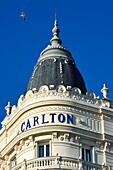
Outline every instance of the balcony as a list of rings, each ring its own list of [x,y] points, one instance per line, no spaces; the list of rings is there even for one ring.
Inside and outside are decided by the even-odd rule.
[[[112,170],[112,168],[104,166],[99,165],[92,163],[84,161],[71,158],[65,157],[56,156],[54,157],[46,157],[34,159],[26,161],[26,160],[12,168],[9,169],[12,170],[22,170],[20,169],[27,170],[41,170],[46,169],[50,170],[49,169],[53,170],[57,169],[74,170]]]

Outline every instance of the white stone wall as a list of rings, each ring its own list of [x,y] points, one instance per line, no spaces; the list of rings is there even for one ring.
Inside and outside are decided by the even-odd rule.
[[[109,108],[107,108],[107,112],[100,107],[98,99],[94,99],[91,95],[89,100],[87,95],[85,97],[79,94],[75,95],[72,95],[72,92],[59,90],[60,91],[50,91],[46,89],[48,91],[42,91],[45,89],[41,89],[40,92],[36,93],[28,92],[25,97],[21,96],[18,101],[18,105],[12,107],[12,113],[6,117],[3,122],[3,127],[0,134],[0,150],[1,156],[3,160],[0,166],[5,168],[9,166],[12,156],[16,156],[17,164],[21,164],[23,161],[27,161],[37,159],[37,146],[42,142],[49,142],[50,146],[50,157],[58,156],[67,158],[68,157],[73,161],[72,159],[81,161],[81,148],[84,147],[93,148],[92,163],[95,163],[101,165],[113,166],[112,163],[113,162],[112,158],[113,134],[112,129],[113,125],[112,116],[112,109],[108,112]],[[68,119],[66,115],[74,117],[73,121]],[[34,127],[34,117],[36,117]],[[55,114],[52,118],[51,114]]]
[[[73,144],[71,144],[64,142],[58,143],[60,142],[56,142],[52,144],[52,154],[53,156],[58,154],[59,156],[62,155],[60,156],[70,157],[74,158],[79,159],[79,146],[77,146]]]

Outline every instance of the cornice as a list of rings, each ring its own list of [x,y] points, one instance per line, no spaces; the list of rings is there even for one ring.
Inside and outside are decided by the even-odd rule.
[[[49,106],[51,108],[53,106],[57,106],[59,110],[61,110],[60,107],[65,110],[73,110],[74,114],[75,113],[77,108],[81,110],[80,114],[83,114],[82,111],[87,111],[92,112],[92,113],[101,115],[100,111],[100,107],[96,106],[91,105],[93,104],[88,104],[81,101],[82,102],[75,100],[77,101],[75,101],[71,99],[66,100],[65,98],[60,98],[59,100],[59,97],[52,97],[48,99],[47,98],[43,99],[41,99],[29,102],[28,104],[23,107],[20,106],[20,107],[17,112],[13,113],[13,114],[8,116],[6,127],[6,129],[9,129],[12,124],[13,124],[24,114],[28,111],[32,110],[36,108],[42,109],[42,111],[44,110],[43,107],[45,107]],[[68,109],[69,108],[71,109]]]
[[[86,110],[97,113],[97,114],[100,113],[100,100],[98,99],[97,98],[94,93],[88,91],[86,95],[82,95],[80,90],[78,88],[74,88],[70,89],[69,87],[68,91],[63,85],[59,85],[54,91],[53,87],[49,87],[52,89],[50,89],[46,86],[42,86],[39,90],[38,92],[29,90],[24,97],[24,95],[21,95],[19,99],[18,98],[17,106],[13,105],[14,106],[10,106],[11,110],[10,115],[9,113],[2,123],[4,127],[6,124],[8,129],[11,125],[11,124],[15,122],[19,117],[27,111],[36,107],[41,107],[45,106],[56,105],[69,106],[75,108],[79,108],[85,110]],[[11,121],[12,123],[10,123]]]
[[[30,136],[36,136],[42,134],[40,135],[49,134],[53,132],[62,132],[69,133],[77,135],[84,137],[86,137],[86,133],[87,133],[87,137],[91,138],[89,139],[94,139],[95,141],[95,139],[99,140],[97,139],[103,140],[103,135],[99,133],[94,132],[83,129],[82,129],[75,127],[71,127],[67,125],[66,126],[58,125],[46,125],[48,126],[37,127],[24,132],[24,133],[19,134],[13,139],[9,142],[1,152],[1,155],[4,156],[6,154],[16,145],[22,140],[28,138]]]

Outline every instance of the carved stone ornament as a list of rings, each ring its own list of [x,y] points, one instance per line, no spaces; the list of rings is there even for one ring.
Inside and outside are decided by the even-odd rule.
[[[81,94],[81,90],[78,88],[74,87],[73,89],[72,87],[71,93],[74,95],[80,95]]]
[[[28,139],[26,142],[26,146],[29,146],[30,145],[30,141]]]
[[[96,95],[92,92],[87,92],[86,94],[88,98],[93,99],[97,98],[96,97]]]
[[[74,137],[70,137],[70,142],[74,142]]]
[[[53,59],[54,64],[57,60],[56,58],[53,58]]]
[[[76,121],[78,124],[82,124],[83,120],[81,118],[77,118]]]
[[[32,90],[30,90],[26,93],[25,98],[25,99],[29,98],[33,96],[33,94]]]
[[[54,131],[53,136],[54,139],[57,138],[57,132],[55,132]]]
[[[19,150],[23,149],[22,148],[22,147],[25,143],[25,141],[23,140],[20,141]]]
[[[16,105],[13,105],[12,107],[11,114],[15,113],[17,109]]]
[[[11,105],[9,101],[7,105],[5,108],[7,115],[10,115],[11,113],[12,106]]]
[[[64,136],[60,136],[60,141],[63,141],[64,140]]]
[[[96,141],[96,150],[103,150],[104,148],[104,143],[100,141]]]
[[[31,143],[33,140],[33,136],[29,136],[29,138],[28,138]]]
[[[109,90],[104,83],[102,90],[101,88],[101,92],[102,92],[104,98],[107,98]]]
[[[75,142],[80,140],[80,136],[75,136]]]
[[[101,106],[110,108],[110,104],[111,106],[110,101],[103,99],[100,101],[100,104]]]
[[[69,133],[65,133],[64,135],[66,142],[68,140],[69,142]]]
[[[18,151],[19,148],[18,145],[15,145],[14,148],[15,151]]]
[[[59,85],[58,88],[58,93],[64,93],[66,90],[65,86],[61,85]]]
[[[32,141],[33,143],[33,136],[29,136],[28,140],[26,142],[26,146],[29,146]]]
[[[11,113],[8,107],[7,114],[9,115],[10,113],[9,119],[10,119],[12,114],[14,114],[17,110],[21,109],[21,105],[23,106],[28,104],[34,100],[34,101],[38,99],[39,101],[40,99],[40,97],[51,97],[49,96],[65,97],[72,98],[74,100],[79,100],[90,104],[94,104],[100,106],[109,107],[113,107],[113,105],[110,100],[109,98],[109,101],[107,97],[107,99],[103,99],[101,100],[98,98],[96,96],[93,92],[87,92],[86,95],[81,94],[81,90],[75,87],[73,88],[71,87],[66,89],[65,86],[61,85],[60,85],[56,87],[55,87],[52,85],[51,84],[49,87],[45,85],[40,87],[39,91],[36,91],[35,89],[35,94],[33,90],[29,90],[24,97],[24,95],[21,95],[19,99],[18,100],[18,106],[12,106]]]
[[[48,94],[49,89],[48,86],[44,85],[45,86],[41,86],[39,90],[40,95],[41,94],[46,93],[44,94]]]
[[[9,157],[8,155],[5,155],[5,160],[8,161]]]
[[[7,168],[7,161],[3,161],[1,168],[3,169],[3,170]]]
[[[18,104],[16,105],[20,106],[22,103],[25,97],[23,96],[25,95],[21,95],[19,99],[18,100]]]
[[[9,160],[8,162],[9,158],[9,156],[7,155],[5,155],[5,158],[3,159],[5,159],[2,164],[2,168],[5,169],[7,169],[9,164]]]
[[[111,150],[111,144],[108,142],[107,141],[106,147],[106,151],[110,152]]]

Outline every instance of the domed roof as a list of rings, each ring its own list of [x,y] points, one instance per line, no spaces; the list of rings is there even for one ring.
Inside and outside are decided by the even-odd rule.
[[[55,87],[59,85],[63,85],[66,87],[68,86],[75,87],[79,88],[81,90],[82,94],[85,94],[86,93],[86,89],[84,81],[72,57],[70,52],[60,44],[62,44],[61,38],[60,40],[59,35],[60,29],[59,31],[57,20],[55,20],[54,27],[52,31],[53,33],[53,37],[50,41],[50,45],[48,45],[48,47],[42,51],[31,76],[26,89],[26,92],[35,88],[37,91],[43,85],[48,85],[46,86],[54,85]]]

